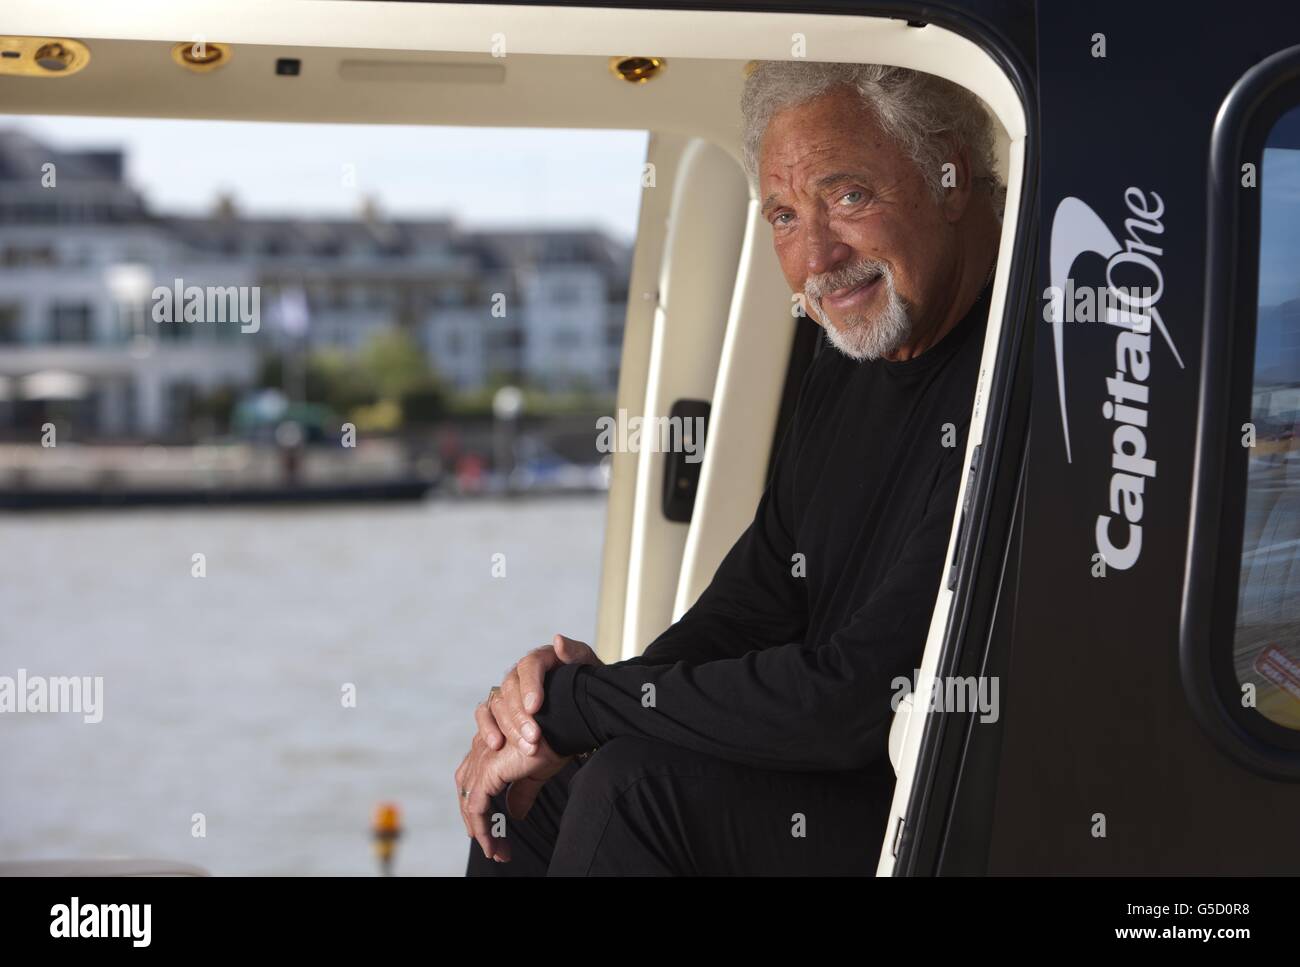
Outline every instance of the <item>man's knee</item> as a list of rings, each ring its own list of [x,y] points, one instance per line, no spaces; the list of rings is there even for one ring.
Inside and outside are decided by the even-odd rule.
[[[644,776],[653,763],[662,759],[664,746],[660,743],[633,737],[618,737],[603,744],[575,774],[571,788],[569,808],[573,807],[573,799],[605,801],[621,793]]]
[[[640,793],[648,790],[647,776],[664,771],[655,767],[669,759],[670,748],[659,743],[639,738],[620,737],[603,744],[576,773],[571,783],[569,798],[564,812],[563,825],[571,835],[583,838],[599,836],[618,804],[632,805],[641,798]]]
[[[657,800],[664,793],[651,778],[666,772],[662,766],[672,761],[672,747],[649,740],[618,737],[601,746],[575,774],[561,825],[560,837],[550,869],[551,875],[588,875],[593,872],[646,873],[673,872],[657,843],[664,837]]]

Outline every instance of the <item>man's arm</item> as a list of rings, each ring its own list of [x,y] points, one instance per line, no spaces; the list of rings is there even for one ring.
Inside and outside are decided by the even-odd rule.
[[[682,661],[693,664],[740,656],[752,650],[801,639],[808,619],[804,585],[788,565],[794,538],[783,508],[788,506],[789,472],[795,434],[788,431],[775,459],[773,476],[760,500],[755,517],[719,567],[711,583],[694,606],[638,656],[615,664],[622,666],[670,665]],[[500,688],[474,710],[479,734],[489,749],[498,750],[508,741],[531,754],[541,736],[539,714],[548,687],[546,677],[560,665],[601,663],[588,646],[556,635],[553,645],[533,650],[508,671]]]
[[[886,756],[894,678],[910,675],[922,652],[945,559],[962,465],[956,447],[943,459],[922,521],[887,576],[847,624],[824,641],[785,644],[694,665],[684,660],[668,664],[619,664],[600,668],[564,666],[548,674],[544,705],[536,718],[551,746],[561,753],[585,751],[621,735],[651,738],[756,767],[814,771],[864,768]],[[652,685],[653,705],[642,703]]]

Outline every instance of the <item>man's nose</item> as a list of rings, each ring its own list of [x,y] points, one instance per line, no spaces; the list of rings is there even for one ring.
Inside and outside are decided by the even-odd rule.
[[[841,241],[824,220],[808,225],[805,241],[806,272],[808,276],[820,275],[833,270],[849,258],[851,251],[850,247]]]

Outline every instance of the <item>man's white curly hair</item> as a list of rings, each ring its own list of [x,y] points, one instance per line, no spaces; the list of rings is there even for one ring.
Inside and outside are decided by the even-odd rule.
[[[853,89],[904,153],[914,161],[936,199],[942,196],[942,164],[949,158],[950,139],[967,148],[976,190],[983,186],[990,196],[995,212],[1001,217],[1007,191],[996,173],[993,120],[980,99],[966,89],[940,77],[900,67],[805,61],[762,61],[755,64],[746,81],[741,98],[743,133],[743,162],[751,183],[756,184],[759,152],[768,123],[781,110],[804,103],[842,85]]]

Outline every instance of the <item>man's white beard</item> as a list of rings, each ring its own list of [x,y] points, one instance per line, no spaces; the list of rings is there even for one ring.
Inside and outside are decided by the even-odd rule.
[[[843,354],[857,361],[878,359],[898,349],[910,336],[912,327],[907,307],[895,287],[891,269],[887,264],[873,260],[865,260],[846,269],[819,279],[809,279],[805,287],[805,301],[813,315],[820,321],[830,343]],[[821,307],[820,299],[826,294],[869,280],[878,274],[885,287],[886,307],[873,317],[857,312],[847,318],[843,329],[837,328]]]

